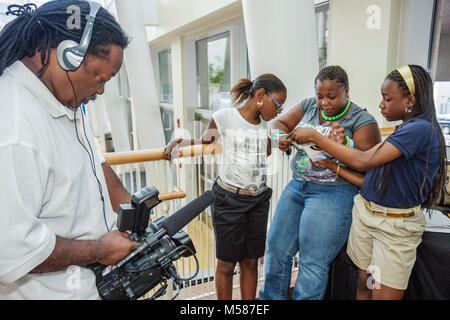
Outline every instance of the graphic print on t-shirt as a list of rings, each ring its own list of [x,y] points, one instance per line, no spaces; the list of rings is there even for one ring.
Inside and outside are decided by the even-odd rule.
[[[247,189],[258,189],[267,179],[267,165],[266,161],[267,155],[267,131],[264,129],[255,130],[247,129],[227,129],[223,141],[223,145],[225,146],[224,163],[227,169],[222,177],[227,181],[239,186],[245,187]]]
[[[327,182],[334,181],[336,177],[335,173],[333,171],[317,166],[312,165],[310,158],[303,148],[296,148],[297,152],[291,164],[291,167],[303,181],[320,182]],[[301,122],[295,127],[301,127],[310,128],[314,129],[324,135],[328,135],[331,131],[330,126],[326,125],[313,125],[309,123]],[[311,148],[312,144],[311,144],[306,147]],[[320,153],[322,151],[318,150],[316,151]]]

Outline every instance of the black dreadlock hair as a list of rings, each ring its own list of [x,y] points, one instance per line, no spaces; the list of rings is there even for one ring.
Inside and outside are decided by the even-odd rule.
[[[57,0],[48,2],[37,8],[35,4],[30,3],[23,5],[9,5],[7,14],[12,14],[18,16],[6,25],[0,34],[0,76],[4,70],[15,62],[27,56],[32,58],[38,51],[41,55],[42,68],[37,72],[40,78],[49,64],[50,50],[57,47],[61,41],[66,40],[80,41],[86,22],[86,17],[90,10],[89,5],[86,1],[78,0]],[[111,14],[105,8],[100,8],[95,19],[94,27],[89,47],[86,54],[104,58],[108,58],[110,51],[110,45],[115,44],[125,49],[130,41],[120,26]],[[68,21],[73,13],[68,8],[75,5],[80,9],[80,28],[69,28]]]
[[[343,68],[337,65],[330,65],[332,66],[327,66],[320,70],[320,71],[316,77],[314,82],[314,86],[316,86],[318,81],[322,82],[325,80],[335,80],[343,84],[346,89],[349,85],[348,75],[347,74]]]
[[[279,78],[272,74],[263,74],[258,77],[253,81],[244,78],[239,80],[238,82],[231,90],[232,99],[233,103],[240,104],[245,100],[252,97],[256,91],[262,88],[272,93],[282,92],[286,92],[287,90],[284,84]]]
[[[433,127],[437,131],[439,140],[440,166],[438,171],[434,178],[432,187],[426,197],[426,201],[422,204],[422,208],[430,209],[432,205],[438,202],[440,196],[446,181],[446,151],[445,140],[437,120],[435,106],[433,96],[433,86],[431,78],[427,71],[422,67],[418,65],[409,65],[412,73],[415,87],[415,92],[416,102],[412,109],[411,113],[407,114],[402,124],[397,127],[396,131],[408,122],[419,117],[426,119],[432,123],[429,138],[430,143],[427,151],[426,162],[426,166],[423,180],[420,189],[420,193],[422,194],[428,171],[429,157],[433,135]],[[376,189],[379,193],[383,187],[381,198],[383,198],[387,189],[390,174],[391,164],[388,163],[375,169],[371,181],[377,181],[381,172],[381,168],[384,168],[379,184]],[[407,85],[402,76],[396,69],[387,75],[386,79],[395,81],[402,90],[406,96],[412,95]]]

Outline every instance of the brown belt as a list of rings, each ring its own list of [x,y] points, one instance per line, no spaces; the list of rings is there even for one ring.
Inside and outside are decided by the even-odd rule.
[[[220,178],[219,178],[215,180],[219,186],[225,190],[231,192],[238,194],[254,196],[257,196],[268,189],[268,187],[264,186],[258,189],[259,190],[254,190],[244,189],[233,187],[220,180]]]
[[[364,199],[363,199],[366,209],[371,213],[376,215],[380,215],[395,218],[410,217],[415,215],[415,214],[414,210],[405,212],[391,212],[385,211],[387,212],[381,211],[377,211],[372,209],[368,200]]]

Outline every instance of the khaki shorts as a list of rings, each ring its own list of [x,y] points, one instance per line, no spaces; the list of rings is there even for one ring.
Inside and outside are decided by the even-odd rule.
[[[407,217],[390,217],[371,213],[366,208],[363,197],[359,194],[354,197],[354,205],[352,215],[353,218],[347,246],[347,252],[349,256],[358,268],[369,271],[377,282],[389,287],[401,290],[406,290],[409,278],[416,259],[416,250],[421,241],[422,236],[425,226],[425,217],[420,207],[409,209],[405,209],[387,208],[370,202],[370,209],[378,211],[400,213],[413,210],[415,216]]]

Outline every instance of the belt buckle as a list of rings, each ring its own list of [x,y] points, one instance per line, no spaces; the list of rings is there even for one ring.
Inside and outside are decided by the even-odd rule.
[[[374,210],[372,209],[368,200],[364,199],[363,200],[363,201],[367,210],[371,213],[374,214]]]
[[[265,185],[261,187],[256,190],[248,190],[250,191],[252,196],[257,196],[264,192],[267,188],[267,185]]]
[[[365,199],[363,200],[366,208],[370,213],[376,215],[387,216],[387,212],[377,211],[372,209],[369,201]]]
[[[261,194],[265,191],[267,190],[267,185],[263,185],[265,186],[259,188],[256,194],[256,196]]]

